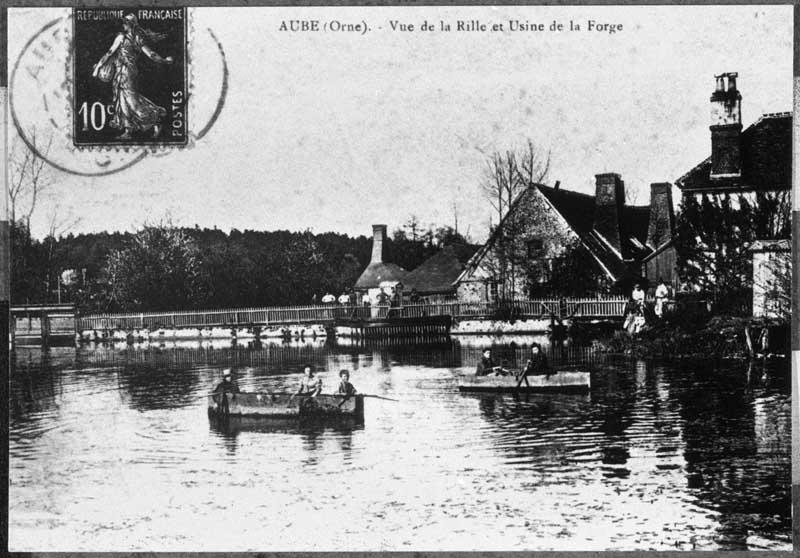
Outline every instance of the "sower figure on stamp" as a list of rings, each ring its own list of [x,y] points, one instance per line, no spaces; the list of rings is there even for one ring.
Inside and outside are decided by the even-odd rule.
[[[113,96],[112,104],[114,112],[109,125],[123,131],[120,139],[127,139],[131,137],[132,132],[153,130],[153,137],[158,137],[161,132],[161,122],[166,115],[166,109],[157,105],[140,93],[138,89],[139,70],[138,65],[140,53],[144,53],[152,61],[163,64],[172,64],[174,59],[170,56],[163,58],[149,46],[163,39],[165,35],[147,30],[139,26],[137,18],[134,14],[128,14],[122,19],[123,31],[117,35],[108,51],[94,66],[92,76],[105,81],[111,81]]]

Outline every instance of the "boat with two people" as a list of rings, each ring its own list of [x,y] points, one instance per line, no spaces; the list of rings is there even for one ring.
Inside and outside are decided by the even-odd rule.
[[[582,392],[589,391],[591,386],[591,374],[587,371],[567,369],[558,370],[548,366],[546,357],[540,345],[534,343],[531,348],[531,356],[523,369],[518,371],[508,370],[495,364],[492,358],[490,349],[485,350],[474,375],[463,375],[458,378],[458,389],[462,392],[511,392],[515,393],[556,391],[561,392]]]

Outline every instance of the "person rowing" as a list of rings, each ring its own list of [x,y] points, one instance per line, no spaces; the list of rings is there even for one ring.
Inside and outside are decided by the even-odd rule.
[[[531,347],[531,357],[527,362],[523,373],[526,375],[551,375],[553,372],[548,363],[547,358],[541,347],[538,343],[533,343]]]
[[[232,378],[232,372],[230,368],[228,368],[223,371],[223,379],[214,389],[212,393],[214,394],[231,393],[235,394],[241,392],[237,384]]]
[[[521,386],[523,380],[528,387],[529,385],[527,378],[529,376],[542,375],[549,376],[554,373],[548,364],[547,358],[541,347],[538,343],[533,343],[531,347],[531,357],[527,362],[525,368],[516,376],[517,380],[517,387]]]
[[[483,355],[477,366],[475,374],[477,376],[487,376],[492,375],[496,376],[507,375],[509,372],[494,363],[491,354],[491,349],[488,348],[483,351]]]
[[[345,395],[349,397],[355,395],[357,392],[353,385],[349,381],[350,374],[348,370],[341,370],[339,374],[340,378],[340,383],[338,387],[337,394],[341,395]]]
[[[298,390],[293,397],[299,395],[307,395],[313,397],[315,397],[321,393],[322,387],[322,382],[321,378],[315,376],[311,365],[305,365],[304,370],[304,375],[300,382]]]

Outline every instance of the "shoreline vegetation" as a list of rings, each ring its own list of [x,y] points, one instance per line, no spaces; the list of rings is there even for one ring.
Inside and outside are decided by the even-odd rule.
[[[727,359],[788,358],[790,327],[788,318],[753,318],[729,316],[714,316],[702,321],[694,322],[687,320],[676,321],[668,319],[656,323],[633,335],[618,329],[609,340],[598,342],[601,350],[609,354],[617,354],[638,358],[655,358],[670,360],[699,358],[721,360]]]

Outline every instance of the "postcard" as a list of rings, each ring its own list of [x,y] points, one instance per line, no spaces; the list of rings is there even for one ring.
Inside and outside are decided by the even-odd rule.
[[[793,6],[787,5],[628,6],[267,6],[203,7],[97,2],[69,7],[9,7],[4,123],[7,215],[0,234],[7,262],[4,300],[10,304],[8,545],[11,551],[421,551],[792,550],[791,211],[793,103]]]

